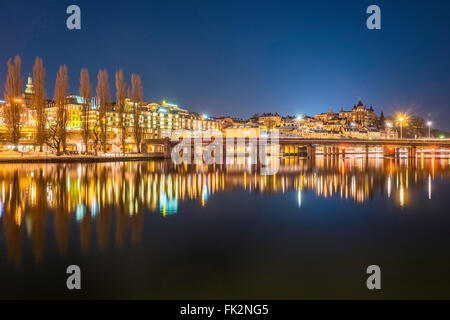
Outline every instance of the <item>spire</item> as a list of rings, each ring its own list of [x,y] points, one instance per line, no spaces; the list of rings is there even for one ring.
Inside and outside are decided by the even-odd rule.
[[[28,78],[25,91],[26,94],[34,94],[34,88],[31,75],[29,73]]]
[[[358,105],[356,106],[363,106],[363,104],[360,96],[358,100]]]

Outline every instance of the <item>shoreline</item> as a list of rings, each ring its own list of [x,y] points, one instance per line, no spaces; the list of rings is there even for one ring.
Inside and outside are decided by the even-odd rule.
[[[149,154],[147,155],[125,156],[78,156],[80,155],[72,156],[30,156],[23,157],[5,158],[0,158],[0,164],[28,163],[86,163],[109,162],[115,162],[136,161],[157,160],[161,160],[165,157],[161,154]]]

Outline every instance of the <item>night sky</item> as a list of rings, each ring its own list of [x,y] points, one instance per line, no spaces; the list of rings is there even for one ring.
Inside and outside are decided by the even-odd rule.
[[[246,117],[256,113],[277,112],[283,115],[312,114],[352,107],[360,96],[364,103],[386,114],[402,111],[420,115],[431,120],[442,129],[450,130],[450,1],[243,1],[150,1],[104,1],[100,0],[82,1],[0,1],[0,90],[4,89],[7,59],[19,53],[23,62],[23,77],[31,72],[35,56],[42,56],[47,73],[47,94],[52,98],[55,76],[59,65],[67,63],[72,93],[78,93],[80,68],[85,67],[89,69],[95,87],[97,70],[104,67],[109,71],[110,86],[114,95],[114,72],[123,67],[128,81],[132,72],[141,74],[146,101],[151,101],[165,98],[191,110],[214,116],[228,115]],[[82,31],[73,31],[66,29],[66,7],[72,4],[80,5],[82,14]],[[366,25],[366,7],[375,3],[381,7],[382,30],[367,30]]]

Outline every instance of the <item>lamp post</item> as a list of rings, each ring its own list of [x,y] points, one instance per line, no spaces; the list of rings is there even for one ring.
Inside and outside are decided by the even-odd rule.
[[[385,125],[386,129],[387,127],[386,133],[388,138],[391,138],[392,136],[392,123],[388,122],[386,122]]]
[[[433,122],[429,121],[428,120],[427,125],[429,129],[429,139],[431,139],[431,129],[432,123]]]
[[[406,120],[402,117],[398,118],[398,119],[400,122],[400,127],[401,137],[400,137],[402,140],[402,133],[403,121]]]

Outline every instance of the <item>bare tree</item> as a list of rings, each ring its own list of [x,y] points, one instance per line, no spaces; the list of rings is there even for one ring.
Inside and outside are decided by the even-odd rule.
[[[87,69],[83,68],[80,73],[80,83],[79,94],[84,99],[81,112],[82,120],[82,136],[85,147],[86,154],[88,150],[88,145],[90,133],[89,128],[89,118],[90,104],[92,96],[92,86],[91,86],[89,73]]]
[[[32,98],[32,104],[35,109],[36,113],[36,137],[35,141],[39,146],[40,153],[43,151],[43,145],[46,139],[46,120],[45,109],[46,103],[45,82],[46,72],[43,65],[43,60],[37,56],[33,68],[33,76],[34,94]]]
[[[107,150],[107,117],[107,113],[108,107],[111,101],[111,97],[109,85],[108,80],[108,74],[106,69],[104,70],[99,70],[97,77],[97,86],[96,90],[97,98],[99,109],[99,113],[98,120],[100,128],[100,142],[102,146],[104,154]]]
[[[17,54],[14,59],[14,66],[12,63],[10,58],[7,63],[8,72],[5,87],[5,100],[6,102],[3,108],[3,116],[6,128],[7,128],[9,141],[13,144],[15,152],[17,151],[20,137],[20,118],[22,103],[21,97],[23,80],[20,76],[21,64],[21,58]]]
[[[66,100],[69,93],[69,83],[67,70],[67,66],[65,64],[64,66],[60,66],[55,83],[54,97],[55,103],[55,112],[54,117],[51,121],[49,128],[49,137],[47,140],[48,145],[56,150],[57,155],[59,155],[66,152],[67,128],[69,118],[69,114],[67,108],[68,101]]]
[[[115,75],[116,93],[116,97],[117,113],[119,120],[119,124],[121,135],[121,148],[123,153],[125,153],[126,131],[124,115],[125,117],[125,102],[127,91],[127,86],[124,80],[123,71],[121,68]]]
[[[48,133],[46,139],[46,144],[51,148],[55,150],[57,155],[60,155],[61,153],[62,140],[59,134],[59,131],[55,121],[49,124]]]
[[[95,155],[96,157],[98,153],[98,145],[100,141],[100,121],[97,120],[94,125],[92,133],[93,133],[93,144]]]
[[[141,151],[141,145],[143,133],[143,127],[141,123],[141,106],[143,99],[143,91],[141,79],[139,75],[132,74],[131,81],[131,100],[133,103],[134,131],[134,135],[138,153],[142,152]]]

